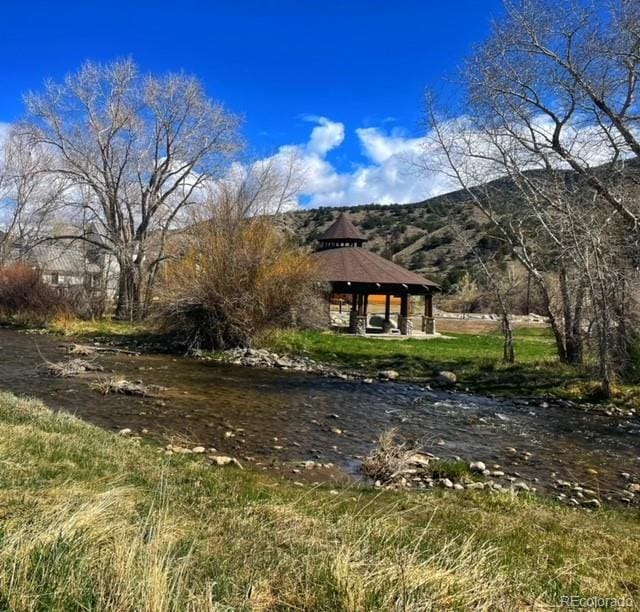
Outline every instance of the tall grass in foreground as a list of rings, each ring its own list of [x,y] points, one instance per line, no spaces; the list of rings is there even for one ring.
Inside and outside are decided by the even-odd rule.
[[[383,494],[347,488],[336,495],[322,487],[302,489],[251,470],[212,469],[193,457],[164,455],[61,414],[53,414],[36,402],[0,393],[0,608],[11,610],[143,610],[151,612],[193,610],[463,610],[518,609],[525,605],[551,605],[560,594],[627,595],[639,586],[640,531],[635,514],[604,511],[592,514],[523,498],[475,493]]]

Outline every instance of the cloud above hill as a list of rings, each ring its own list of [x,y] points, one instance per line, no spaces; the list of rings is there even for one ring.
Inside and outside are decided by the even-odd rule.
[[[428,153],[425,139],[409,137],[397,130],[389,131],[376,127],[358,128],[354,132],[360,143],[363,160],[348,171],[339,171],[327,158],[330,153],[340,148],[345,139],[346,125],[322,116],[308,116],[304,119],[315,124],[306,143],[283,145],[270,160],[289,160],[294,155],[305,176],[301,193],[307,206],[346,205],[355,205],[375,202],[385,204],[415,202],[455,189],[455,184],[438,173],[426,171],[420,162],[421,157]]]

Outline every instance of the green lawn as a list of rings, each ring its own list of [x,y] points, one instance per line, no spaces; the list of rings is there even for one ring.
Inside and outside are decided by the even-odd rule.
[[[147,611],[300,610],[513,610],[532,606],[547,609],[563,595],[640,597],[640,523],[636,511],[574,509],[528,497],[478,491],[384,492],[352,488],[339,489],[300,487],[249,469],[208,467],[200,456],[164,455],[156,448],[100,430],[67,415],[51,413],[40,403],[0,393],[0,609],[56,611],[87,610]]]
[[[279,353],[307,356],[321,362],[359,371],[374,376],[380,371],[391,369],[398,371],[402,377],[427,381],[433,379],[440,370],[451,370],[456,373],[460,387],[474,392],[529,396],[534,395],[554,396],[577,400],[585,399],[599,401],[598,386],[593,381],[593,374],[588,367],[577,369],[558,362],[552,332],[546,327],[518,327],[515,332],[516,365],[502,364],[502,336],[500,332],[462,333],[446,332],[445,337],[406,340],[363,338],[327,332],[289,330],[273,332],[262,341],[262,346]],[[112,341],[119,343],[136,345],[149,350],[181,350],[172,338],[160,335],[146,323],[134,323],[105,319],[94,321],[65,320],[49,325],[50,331],[87,340]],[[616,388],[615,402],[640,408],[640,393],[637,386],[622,386]]]
[[[509,366],[502,363],[502,336],[499,332],[471,333],[446,333],[446,337],[430,339],[389,340],[356,337],[330,333],[289,331],[271,335],[265,344],[274,351],[308,356],[319,361],[364,371],[374,375],[381,370],[390,369],[398,371],[402,376],[421,379],[430,379],[443,369],[455,372],[461,385],[475,391],[522,394],[558,393],[567,383],[585,381],[588,377],[586,373],[561,365],[557,359],[553,337],[546,327],[529,327],[516,330],[515,339],[517,364]]]

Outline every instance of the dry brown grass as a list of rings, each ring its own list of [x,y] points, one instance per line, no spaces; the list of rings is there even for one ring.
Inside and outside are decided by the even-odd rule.
[[[94,357],[97,355],[97,351],[92,347],[87,345],[83,345],[74,343],[75,344],[65,345],[66,354],[73,355],[84,357]]]
[[[391,482],[414,464],[421,449],[417,446],[409,443],[399,433],[396,429],[390,429],[381,434],[373,451],[363,460],[362,470],[370,479],[384,483]]]

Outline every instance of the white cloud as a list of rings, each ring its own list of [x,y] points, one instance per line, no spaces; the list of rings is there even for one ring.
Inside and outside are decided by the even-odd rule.
[[[441,149],[429,136],[413,137],[396,127],[390,130],[380,127],[355,128],[354,133],[359,142],[363,160],[346,171],[339,170],[331,161],[329,153],[340,149],[345,139],[345,124],[320,116],[304,116],[307,121],[315,123],[307,142],[282,146],[271,160],[290,159],[293,154],[304,171],[304,184],[300,191],[303,201],[309,206],[407,203],[416,202],[459,189],[461,185],[451,174]],[[456,158],[466,183],[470,185],[485,182],[505,174],[502,164],[491,159],[497,152],[495,143],[477,131],[464,115],[446,123],[443,127],[450,144],[452,157]],[[597,166],[610,160],[613,153],[601,128],[584,119],[565,127],[563,143],[584,166]],[[540,158],[532,155],[513,138],[509,144],[514,163],[521,168],[540,168]],[[533,124],[538,138],[545,148],[550,148],[552,128],[543,117],[537,117]],[[550,152],[552,163],[559,167],[568,167],[565,162]],[[499,136],[502,146],[506,144]]]
[[[306,146],[307,151],[313,155],[324,156],[331,150],[341,145],[344,140],[344,124],[328,120],[324,117],[309,116],[305,119],[318,123],[313,129],[309,141]]]
[[[349,171],[341,172],[326,158],[329,152],[340,148],[345,138],[345,124],[320,116],[304,116],[304,120],[316,123],[306,143],[283,145],[269,161],[287,160],[296,157],[304,175],[301,194],[309,206],[366,204],[373,202],[385,204],[414,202],[455,189],[453,182],[436,173],[431,173],[418,168],[417,162],[425,151],[425,139],[408,137],[398,130],[389,132],[373,127],[356,129],[355,134],[360,142],[364,161]]]

